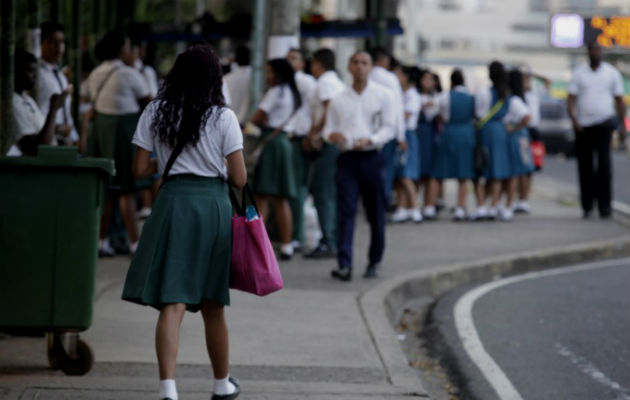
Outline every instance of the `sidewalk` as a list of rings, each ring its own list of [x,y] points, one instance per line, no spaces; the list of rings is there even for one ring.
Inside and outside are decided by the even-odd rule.
[[[242,380],[243,389],[242,399],[389,399],[414,397],[409,388],[396,385],[398,371],[387,370],[385,360],[391,357],[404,357],[398,348],[379,348],[365,320],[371,309],[361,309],[361,297],[377,284],[410,271],[516,253],[628,237],[628,230],[613,221],[583,221],[577,205],[566,202],[560,203],[547,196],[544,190],[535,190],[532,200],[533,215],[520,217],[511,223],[453,223],[445,212],[439,221],[421,224],[387,225],[387,248],[380,280],[367,280],[360,278],[366,263],[368,228],[363,218],[359,218],[355,239],[355,279],[349,283],[333,281],[328,273],[335,265],[334,260],[308,261],[296,256],[291,262],[280,264],[287,288],[264,299],[232,291],[232,305],[227,311],[231,345],[231,372]],[[81,336],[94,348],[96,363],[90,375],[72,378],[48,369],[41,338],[0,338],[0,399],[157,399],[157,375],[153,338],[157,311],[119,300],[129,259],[116,258],[99,262],[93,326]],[[211,374],[203,340],[203,326],[199,315],[186,314],[183,325],[177,382],[181,399],[209,399],[211,391]],[[411,368],[405,374],[416,374]],[[418,398],[427,397],[417,391]]]

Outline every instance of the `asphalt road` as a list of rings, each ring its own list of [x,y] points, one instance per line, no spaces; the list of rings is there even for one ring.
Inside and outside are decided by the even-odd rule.
[[[551,399],[626,400],[630,398],[630,260],[624,259],[604,263],[576,266],[495,281],[480,286],[463,288],[446,295],[437,305],[432,316],[449,349],[449,361],[459,377],[466,393],[462,398],[484,399]]]
[[[630,158],[627,153],[614,151],[612,159],[613,169],[613,196],[614,200],[630,205]],[[566,183],[578,187],[577,165],[575,158],[566,158],[562,156],[550,155],[545,158],[544,169],[542,173],[543,175]]]

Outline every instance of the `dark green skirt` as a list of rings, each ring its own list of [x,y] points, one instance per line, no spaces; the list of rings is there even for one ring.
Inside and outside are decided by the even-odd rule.
[[[255,193],[286,198],[295,198],[298,193],[294,168],[293,150],[292,145],[286,133],[282,132],[267,143],[264,148],[259,158],[255,173],[253,189]],[[263,130],[260,140],[262,140],[274,130],[267,128]]]
[[[207,178],[184,175],[169,178],[160,189],[151,214],[144,226],[138,248],[128,271],[122,296],[124,300],[151,306],[159,310],[165,304],[184,303],[189,311],[195,312],[199,310],[203,299],[213,300],[224,305],[230,305],[229,282],[232,242],[232,231],[231,226],[232,208],[229,198],[227,185],[221,178]]]
[[[115,163],[116,174],[112,180],[112,187],[119,190],[124,193],[129,193],[135,191],[135,179],[133,175],[132,167],[135,150],[134,146],[131,142],[136,128],[139,116],[138,114],[110,115],[96,113],[93,124],[92,131],[92,156],[106,158],[114,159]]]

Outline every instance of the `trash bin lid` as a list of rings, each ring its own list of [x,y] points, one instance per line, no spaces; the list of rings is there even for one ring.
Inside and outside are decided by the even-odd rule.
[[[114,160],[102,158],[80,158],[78,148],[70,146],[39,146],[37,157],[0,157],[0,168],[11,166],[32,166],[55,167],[67,167],[93,169],[97,169],[111,176],[115,174]]]

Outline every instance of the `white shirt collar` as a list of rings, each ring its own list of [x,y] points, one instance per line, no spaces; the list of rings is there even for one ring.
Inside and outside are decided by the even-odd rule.
[[[462,85],[457,85],[451,90],[458,92],[464,93],[468,93],[468,90]]]

